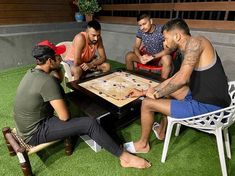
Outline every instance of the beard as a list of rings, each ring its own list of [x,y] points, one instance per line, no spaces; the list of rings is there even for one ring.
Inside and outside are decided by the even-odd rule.
[[[152,28],[151,26],[149,29],[143,29],[142,32],[146,33],[150,33]]]
[[[53,66],[50,68],[50,71],[57,71],[61,70],[61,66],[62,65],[58,64]]]
[[[97,40],[92,40],[91,43],[93,44],[95,44],[99,41]]]
[[[97,40],[92,40],[88,35],[88,43],[93,45],[97,43],[99,41]]]
[[[150,30],[145,29],[140,30],[145,33],[146,33]]]
[[[169,49],[170,51],[171,52],[176,51],[178,48],[179,47],[175,44],[174,44],[170,46],[165,45],[165,47]]]

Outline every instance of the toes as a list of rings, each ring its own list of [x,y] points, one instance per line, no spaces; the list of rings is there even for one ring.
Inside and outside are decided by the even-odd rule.
[[[147,168],[151,167],[151,163],[149,161],[145,160],[145,168]]]
[[[151,167],[151,163],[147,161],[145,161],[145,163],[138,169],[146,169]]]
[[[142,159],[144,160],[140,162],[140,160],[138,163],[134,162],[127,162],[123,160],[121,160],[120,165],[125,168],[133,168],[142,169],[146,169],[150,167],[151,167],[151,163],[146,160]]]

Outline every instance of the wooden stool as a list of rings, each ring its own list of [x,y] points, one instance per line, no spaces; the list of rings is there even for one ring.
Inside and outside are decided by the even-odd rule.
[[[29,176],[33,175],[31,166],[28,155],[34,153],[35,153],[59,141],[61,140],[59,140],[50,142],[37,145],[38,146],[32,146],[27,144],[16,134],[16,130],[14,129],[12,130],[8,127],[4,127],[2,130],[10,155],[13,156],[17,155],[24,176]],[[73,151],[72,147],[71,140],[72,139],[68,138],[64,140],[65,152],[66,155],[71,155]]]

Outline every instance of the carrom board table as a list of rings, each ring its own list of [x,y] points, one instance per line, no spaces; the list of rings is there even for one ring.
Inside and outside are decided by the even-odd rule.
[[[150,86],[157,86],[161,80],[159,75],[145,72],[141,71],[134,71],[130,72],[123,69],[116,69],[104,74],[99,74],[87,79],[79,81],[73,81],[66,84],[70,89],[74,90],[70,96],[73,100],[77,106],[85,115],[96,118],[98,120],[105,130],[112,134],[114,134],[116,130],[121,128],[129,124],[138,118],[140,114],[140,109],[142,98],[130,98],[128,95],[131,89],[146,90]]]

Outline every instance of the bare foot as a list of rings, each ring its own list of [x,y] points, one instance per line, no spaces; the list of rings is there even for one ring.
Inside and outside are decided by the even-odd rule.
[[[135,142],[134,141],[134,146],[137,153],[148,153],[150,149],[150,147],[148,143],[147,144],[142,142],[140,140]]]
[[[144,159],[137,156],[136,156],[124,151],[120,157],[120,165],[125,168],[132,167],[132,168],[145,169],[151,167],[151,164],[147,161]]]

